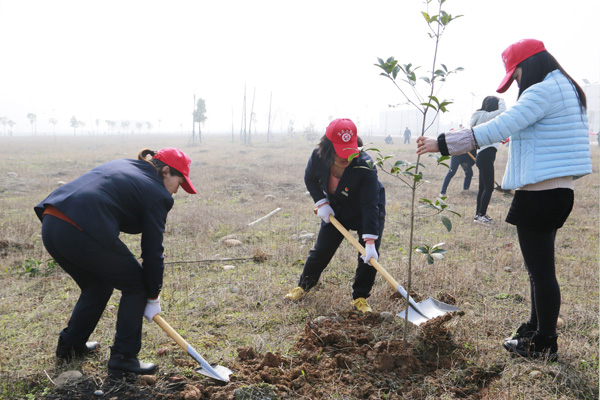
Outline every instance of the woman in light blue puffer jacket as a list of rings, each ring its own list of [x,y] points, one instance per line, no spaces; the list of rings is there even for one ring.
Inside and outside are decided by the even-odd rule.
[[[517,189],[505,222],[516,225],[521,249],[529,276],[531,295],[531,312],[529,320],[521,325],[513,336],[504,340],[503,347],[510,352],[526,357],[556,360],[558,356],[556,325],[561,303],[560,290],[555,274],[554,245],[557,230],[564,224],[573,207],[573,179],[592,173],[586,111],[586,98],[582,89],[565,71],[539,40],[525,39],[511,45],[502,53],[506,74],[497,92],[504,93],[515,79],[519,87],[518,101],[513,107],[487,123],[434,138],[422,137],[417,138],[417,155],[439,151],[444,155],[463,153],[473,148],[488,145],[510,137],[510,150],[502,186],[506,189]]]

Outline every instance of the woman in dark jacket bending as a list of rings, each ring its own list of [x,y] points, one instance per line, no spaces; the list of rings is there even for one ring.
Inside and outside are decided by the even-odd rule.
[[[67,325],[60,333],[56,354],[59,359],[67,360],[90,353],[98,348],[98,342],[88,342],[115,288],[122,292],[118,313],[114,343],[108,365],[110,374],[120,378],[124,373],[151,374],[156,370],[156,364],[139,361],[137,357],[141,344],[143,315],[149,321],[160,312],[160,294],[163,277],[163,236],[167,215],[174,203],[172,196],[180,186],[188,193],[197,193],[189,179],[190,159],[186,154],[175,148],[166,148],[156,152],[146,149],[140,152],[137,160],[123,159],[107,162],[57,189],[33,209],[42,222],[42,238],[47,251],[75,281],[82,291]],[[119,238],[119,233],[141,234],[141,264]]]

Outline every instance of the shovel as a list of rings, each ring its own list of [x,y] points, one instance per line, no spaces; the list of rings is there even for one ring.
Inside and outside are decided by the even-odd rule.
[[[504,189],[494,180],[495,187],[494,189],[506,194],[511,194],[511,190],[509,189]],[[469,152],[467,152],[472,160],[476,162],[476,158]]]
[[[399,293],[404,299],[408,299],[410,307],[408,309],[408,321],[416,325],[420,325],[425,322],[449,312],[460,311],[457,307],[444,303],[430,297],[422,302],[418,303],[413,300],[406,291],[375,259],[371,258],[369,262]],[[334,216],[330,215],[329,220],[343,235],[362,255],[366,254],[365,249]],[[405,310],[396,315],[405,319]]]
[[[229,382],[229,376],[234,372],[223,366],[212,366],[202,357],[198,353],[195,349],[182,338],[163,318],[157,314],[153,317],[153,321],[157,323],[182,349],[186,350],[188,354],[198,362],[202,366],[195,370],[196,372],[220,381]]]

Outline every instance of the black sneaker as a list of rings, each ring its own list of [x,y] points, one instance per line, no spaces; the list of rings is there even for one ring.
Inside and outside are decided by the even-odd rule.
[[[505,339],[504,342],[506,342],[510,340],[516,340],[522,338],[529,338],[533,336],[536,332],[537,331],[537,327],[531,323],[529,322],[525,322],[527,323],[520,324],[522,325],[518,328],[513,336]]]
[[[557,339],[558,335],[543,335],[536,333],[530,337],[522,337],[518,339],[514,339],[508,340],[503,343],[503,347],[509,352],[520,355],[520,356],[535,359],[544,359],[550,361],[558,361],[557,346]]]
[[[88,342],[80,344],[74,345],[67,344],[60,335],[59,338],[56,350],[56,358],[66,361],[71,361],[72,359],[82,357],[97,350],[100,346],[98,342]]]

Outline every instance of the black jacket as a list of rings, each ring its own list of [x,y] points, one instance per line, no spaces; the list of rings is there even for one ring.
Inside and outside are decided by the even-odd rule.
[[[93,169],[89,172],[55,190],[33,209],[41,220],[46,205],[53,205],[77,224],[86,233],[105,246],[113,251],[123,247],[118,245],[120,232],[132,234],[141,234],[142,265],[148,297],[153,298],[159,295],[162,285],[164,265],[163,260],[163,237],[167,216],[174,203],[172,196],[165,187],[161,178],[153,165],[145,161],[122,159],[108,162]]]
[[[310,158],[307,165],[304,178],[307,189],[315,202],[327,198],[335,213],[335,217],[348,229],[356,230],[362,228],[363,234],[380,235],[380,222],[385,216],[385,189],[378,179],[376,169],[368,167],[367,161],[371,161],[370,156],[363,152],[346,167],[334,194],[328,194],[330,167],[318,156],[316,148]]]

